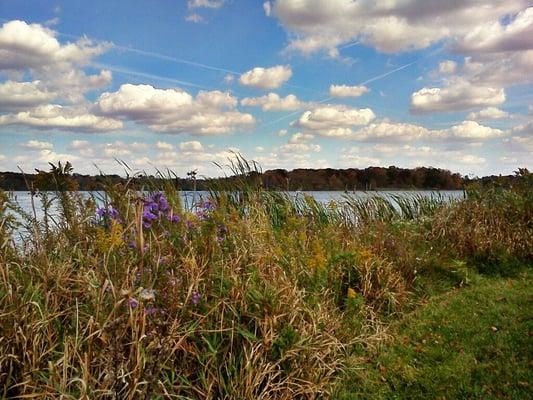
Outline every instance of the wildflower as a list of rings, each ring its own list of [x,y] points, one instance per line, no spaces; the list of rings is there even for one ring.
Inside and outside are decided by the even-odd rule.
[[[193,291],[191,302],[192,300],[193,305],[197,306],[201,298],[201,296],[196,290],[194,293]]]
[[[175,223],[179,223],[181,220],[181,218],[177,215],[169,215],[168,219],[169,219],[170,222]]]
[[[131,307],[129,308],[135,309],[138,305],[138,301],[134,298],[129,298],[128,301],[128,305]]]
[[[147,301],[151,301],[155,300],[155,290],[153,289],[142,289],[140,294],[139,296],[142,300]]]
[[[122,223],[122,222],[119,217],[119,213],[117,209],[116,209],[111,206],[107,206],[109,207],[101,207],[97,208],[96,212],[96,216],[98,220],[107,220],[116,221],[120,223]]]
[[[352,299],[356,298],[357,294],[355,290],[352,288],[348,288],[347,293],[347,297],[351,299]]]
[[[145,314],[148,315],[152,315],[156,313],[157,313],[158,309],[156,307],[150,306],[145,308]]]

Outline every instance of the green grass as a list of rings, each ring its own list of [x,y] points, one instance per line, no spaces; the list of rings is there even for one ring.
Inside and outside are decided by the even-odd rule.
[[[471,276],[471,285],[433,296],[425,303],[393,325],[390,335],[394,338],[390,344],[383,347],[361,368],[348,375],[337,395],[338,399],[346,400],[353,399],[533,399],[533,374],[532,370],[533,350],[533,275],[526,270],[514,278]]]

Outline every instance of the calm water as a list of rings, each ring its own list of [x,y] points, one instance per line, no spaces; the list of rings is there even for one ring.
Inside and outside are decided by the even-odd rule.
[[[318,202],[327,203],[331,201],[342,202],[346,195],[364,198],[379,196],[386,198],[392,198],[397,196],[406,197],[413,197],[417,196],[442,198],[451,200],[463,198],[464,194],[463,191],[424,191],[386,191],[364,192],[358,191],[354,192],[334,191],[309,191],[287,192],[295,198],[301,198],[306,195],[314,197]],[[189,209],[193,208],[195,203],[208,197],[208,192],[203,192],[181,191],[184,206]],[[29,213],[33,213],[30,193],[22,191],[12,192],[15,200],[23,210]],[[93,198],[97,204],[102,204],[105,195],[101,192],[80,192],[84,198]],[[42,217],[43,213],[41,207],[40,198],[36,195],[34,198],[35,210],[38,217]],[[50,197],[53,197],[53,193],[50,193]]]

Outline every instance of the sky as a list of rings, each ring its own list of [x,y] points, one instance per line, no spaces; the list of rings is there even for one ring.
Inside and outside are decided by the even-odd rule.
[[[437,167],[472,176],[511,173],[521,167],[533,169],[533,2],[526,0],[475,0],[453,1],[431,0],[139,0],[93,1],[0,0],[0,171],[47,169],[49,162],[70,161],[78,173],[124,173],[124,163],[134,172],[170,169],[180,176],[196,169],[200,176],[219,176],[227,172],[228,159],[238,153],[258,163],[263,170],[278,168],[365,168],[369,166]]]

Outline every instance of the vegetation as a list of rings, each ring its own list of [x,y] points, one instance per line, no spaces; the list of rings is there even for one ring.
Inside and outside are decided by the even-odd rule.
[[[464,200],[455,202],[411,196],[391,198],[346,196],[343,202],[322,204],[309,197],[292,198],[284,193],[265,190],[253,166],[238,157],[233,164],[233,179],[213,182],[211,195],[186,208],[172,179],[146,180],[143,193],[128,181],[107,183],[103,199],[88,199],[79,193],[61,190],[72,183],[71,168],[58,166],[50,172],[58,189],[53,200],[49,192],[38,192],[45,217],[20,209],[7,193],[0,192],[0,398],[256,399],[489,397],[528,398],[531,373],[525,360],[531,349],[527,293],[531,291],[530,267],[533,260],[533,176],[526,170],[519,171],[512,188],[471,188]],[[459,371],[466,373],[453,388],[451,376]],[[13,229],[23,232],[24,240],[13,240]],[[419,354],[418,344],[431,343]],[[493,357],[486,350],[497,343]],[[473,311],[482,316],[473,320]]]
[[[516,176],[491,176],[473,179],[442,169],[421,167],[412,169],[408,169],[392,166],[387,168],[377,167],[371,167],[364,169],[297,169],[290,171],[279,169],[262,172],[256,171],[249,171],[248,181],[260,181],[264,189],[277,190],[339,190],[343,191],[364,190],[395,189],[425,189],[454,190],[461,189],[473,183],[487,185],[496,183],[508,186],[514,183]],[[229,177],[213,179],[197,179],[197,171],[191,171],[185,180],[172,174],[168,176],[153,176],[149,177],[142,175],[124,178],[117,175],[106,176],[102,175],[96,176],[72,174],[73,183],[81,190],[104,190],[110,182],[123,184],[128,183],[129,187],[140,189],[148,185],[161,189],[170,183],[184,190],[211,190],[213,185],[230,184],[234,181],[236,177]],[[38,186],[50,190],[56,190],[53,180],[48,180],[49,185],[42,185],[43,178],[47,178],[48,174],[59,172],[64,167],[51,165],[56,171],[46,172],[37,170],[37,174],[25,174],[13,172],[0,172],[0,188],[7,190],[26,190],[28,186]]]

